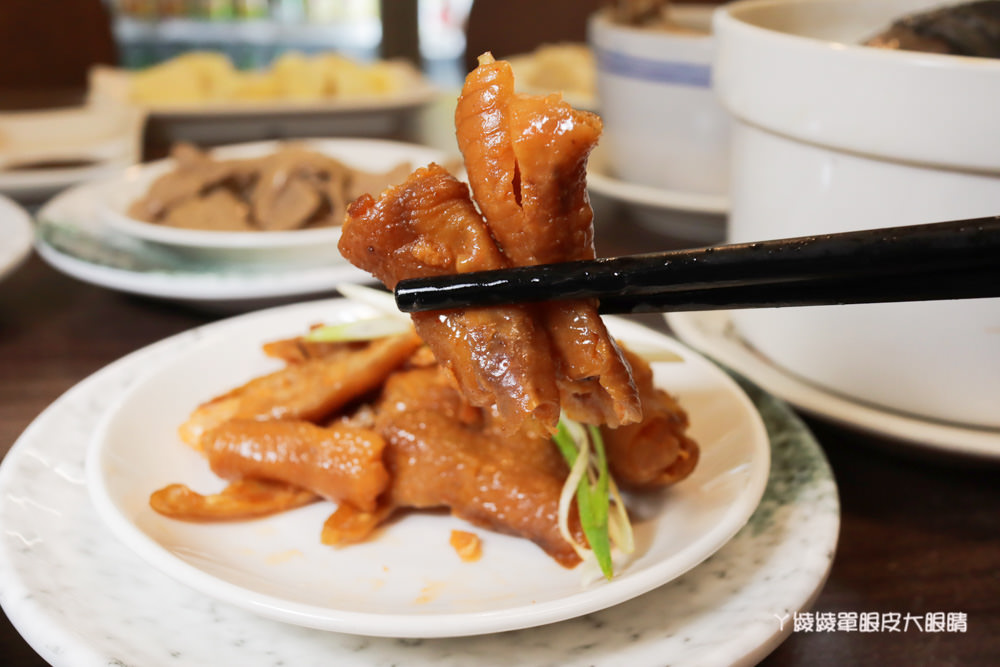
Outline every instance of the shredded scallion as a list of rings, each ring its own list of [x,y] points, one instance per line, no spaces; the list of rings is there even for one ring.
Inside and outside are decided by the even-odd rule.
[[[351,300],[364,304],[375,310],[377,314],[352,321],[316,327],[303,337],[310,342],[344,342],[370,340],[406,332],[412,327],[410,317],[398,310],[392,294],[386,291],[356,284],[346,283],[337,286],[338,291]]]
[[[622,498],[610,474],[602,436],[597,427],[583,425],[562,416],[553,439],[570,468],[560,499],[559,514],[559,526],[561,533],[583,559],[594,558],[607,580],[613,578],[612,544],[625,553],[631,553],[633,546],[632,532]],[[589,546],[579,544],[569,530],[568,519],[571,502],[575,496],[581,527]]]

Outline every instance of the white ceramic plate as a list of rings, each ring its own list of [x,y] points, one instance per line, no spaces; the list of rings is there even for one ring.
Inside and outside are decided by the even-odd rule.
[[[14,271],[26,258],[31,251],[33,235],[33,229],[30,217],[24,209],[14,202],[0,194],[0,281]]]
[[[340,226],[281,232],[230,232],[179,228],[146,222],[129,217],[127,211],[131,203],[143,196],[154,180],[175,168],[172,158],[131,167],[105,183],[101,214],[108,226],[117,231],[145,240],[187,249],[192,248],[205,252],[213,249],[275,251],[325,248],[335,254],[341,231]],[[314,151],[333,157],[352,167],[372,172],[384,172],[401,163],[410,163],[414,169],[432,162],[444,163],[447,159],[443,152],[419,145],[369,139],[338,138],[334,139],[312,139],[289,142],[303,145]],[[285,142],[267,141],[227,146],[213,149],[210,155],[219,160],[255,158],[275,152]]]
[[[1000,431],[967,427],[887,410],[824,389],[792,374],[765,358],[740,338],[725,310],[697,313],[673,313],[665,316],[671,328],[683,341],[748,378],[770,392],[809,413],[853,427],[941,453],[967,455],[1000,460]]]
[[[0,601],[7,616],[30,645],[54,667],[104,667],[112,663],[167,667],[182,661],[187,667],[270,667],[277,663],[308,667],[342,664],[382,667],[398,663],[414,667],[474,667],[513,662],[527,666],[601,667],[678,665],[756,665],[790,633],[790,624],[779,625],[778,618],[808,607],[825,580],[836,546],[840,518],[835,483],[819,445],[785,404],[749,385],[744,386],[768,428],[773,451],[768,489],[748,525],[712,557],[677,580],[620,605],[573,620],[510,633],[440,640],[405,640],[344,635],[275,622],[193,591],[150,567],[106,530],[90,504],[84,479],[84,458],[90,436],[106,413],[151,368],[202,344],[203,330],[195,329],[139,350],[81,382],[44,411],[17,440],[0,467]]]
[[[635,214],[636,220],[645,227],[654,231],[670,233],[694,240],[713,242],[724,239],[726,218],[729,204],[726,197],[713,195],[665,190],[645,185],[623,181],[612,174],[602,151],[599,147],[592,152],[588,164],[587,183],[591,193],[628,206]]]
[[[584,584],[582,571],[564,569],[529,541],[481,531],[483,558],[475,563],[461,563],[448,543],[450,529],[470,526],[450,516],[415,514],[393,523],[369,543],[334,550],[319,543],[319,532],[333,505],[322,503],[258,521],[210,525],[180,522],[162,517],[148,508],[149,493],[170,483],[184,482],[196,489],[219,489],[225,484],[210,472],[202,457],[177,440],[177,427],[198,404],[281,365],[260,352],[263,341],[299,334],[316,322],[351,320],[372,312],[369,307],[340,299],[263,312],[202,330],[203,342],[174,357],[130,388],[97,429],[88,457],[88,482],[96,509],[118,538],[159,570],[208,595],[271,618],[308,627],[368,635],[407,637],[436,637],[480,634],[529,627],[583,615],[630,599],[680,576],[716,551],[742,527],[757,506],[768,478],[769,450],[765,429],[751,402],[726,374],[669,338],[624,320],[608,320],[612,333],[635,346],[677,352],[684,362],[655,364],[659,384],[677,393],[691,416],[692,435],[700,444],[703,456],[693,476],[669,492],[639,499],[634,507],[644,519],[636,525],[637,553],[622,563],[615,580]]]

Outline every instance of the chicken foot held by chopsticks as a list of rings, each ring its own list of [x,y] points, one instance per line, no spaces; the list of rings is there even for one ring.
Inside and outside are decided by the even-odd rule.
[[[495,245],[469,195],[468,188],[437,164],[415,171],[401,184],[386,190],[376,199],[365,195],[351,204],[338,248],[347,260],[373,274],[391,289],[400,279],[499,268],[507,265]],[[466,398],[477,407],[495,405],[513,431],[530,416],[546,428],[553,429],[559,417],[559,401],[548,335],[527,307],[511,306],[413,314],[412,318],[418,333],[440,362],[454,377]]]
[[[387,189],[377,198],[361,197],[349,207],[339,247],[346,259],[373,274],[390,288],[403,279],[594,257],[592,215],[586,192],[586,160],[602,128],[598,116],[573,109],[557,97],[515,96],[510,65],[483,55],[480,66],[469,75],[456,111],[456,131],[476,201],[469,197],[468,188],[436,164],[416,171],[401,185]],[[597,313],[595,302],[579,301],[569,303],[466,309],[412,315],[418,332],[475,406],[497,405],[510,428],[517,428],[529,420],[552,432],[562,411],[582,423],[617,425],[636,422],[642,417],[638,395],[625,361]]]
[[[512,67],[485,53],[467,78],[456,108],[456,136],[465,160],[471,187],[492,235],[506,258],[515,266],[594,259],[593,216],[586,189],[586,162],[603,129],[598,115],[573,109],[557,95],[539,96],[515,94]],[[625,361],[600,318],[594,301],[578,301],[536,306],[540,320],[549,333],[556,357],[562,407],[570,418],[586,423],[616,425],[637,422],[641,417],[638,394]]]

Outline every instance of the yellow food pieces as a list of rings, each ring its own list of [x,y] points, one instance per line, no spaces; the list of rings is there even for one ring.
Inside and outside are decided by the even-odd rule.
[[[141,104],[181,104],[225,102],[282,100],[315,101],[336,97],[356,97],[386,95],[398,90],[405,84],[406,76],[399,64],[386,61],[363,63],[339,54],[325,53],[310,56],[297,52],[288,52],[277,58],[268,69],[239,71],[223,53],[197,51],[184,54],[132,75],[129,94],[132,101]]]
[[[593,53],[587,45],[571,43],[543,44],[533,54],[533,65],[527,73],[527,82],[531,87],[541,90],[559,91],[589,95],[594,95],[596,88],[596,67]]]

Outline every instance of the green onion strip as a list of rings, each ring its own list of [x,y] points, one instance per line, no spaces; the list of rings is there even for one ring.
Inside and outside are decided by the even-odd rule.
[[[311,342],[342,342],[370,340],[403,333],[413,327],[409,322],[397,318],[380,316],[341,323],[316,327],[303,336],[304,340]]]
[[[569,529],[568,523],[569,509],[572,499],[583,486],[582,482],[587,471],[589,458],[589,449],[586,438],[578,439],[571,430],[570,424],[577,425],[562,418],[557,426],[557,433],[553,436],[558,448],[570,467],[570,471],[561,491],[558,516],[558,525],[561,533],[565,540],[570,543],[581,558],[586,560],[588,556],[587,549],[576,541]]]
[[[347,283],[337,285],[337,290],[351,300],[364,304],[377,311],[376,315],[337,324],[320,326],[313,329],[303,337],[308,342],[344,342],[370,340],[403,333],[412,328],[411,320],[408,315],[399,311],[391,293],[362,285]]]
[[[597,428],[592,426],[586,430],[594,450],[588,472],[588,484],[582,484],[578,487],[577,500],[583,530],[605,577],[610,580],[613,576],[610,539],[608,527],[609,503],[609,490],[607,461],[601,436]]]
[[[570,467],[570,472],[561,492],[558,519],[560,532],[584,560],[594,559],[608,580],[614,575],[611,551],[612,543],[625,553],[631,553],[634,542],[623,500],[609,473],[603,439],[598,428],[591,426],[586,427],[563,416],[553,437],[558,448]],[[589,549],[577,542],[569,530],[568,519],[571,502],[575,496],[582,529],[589,545]],[[612,499],[615,511],[611,512]]]

